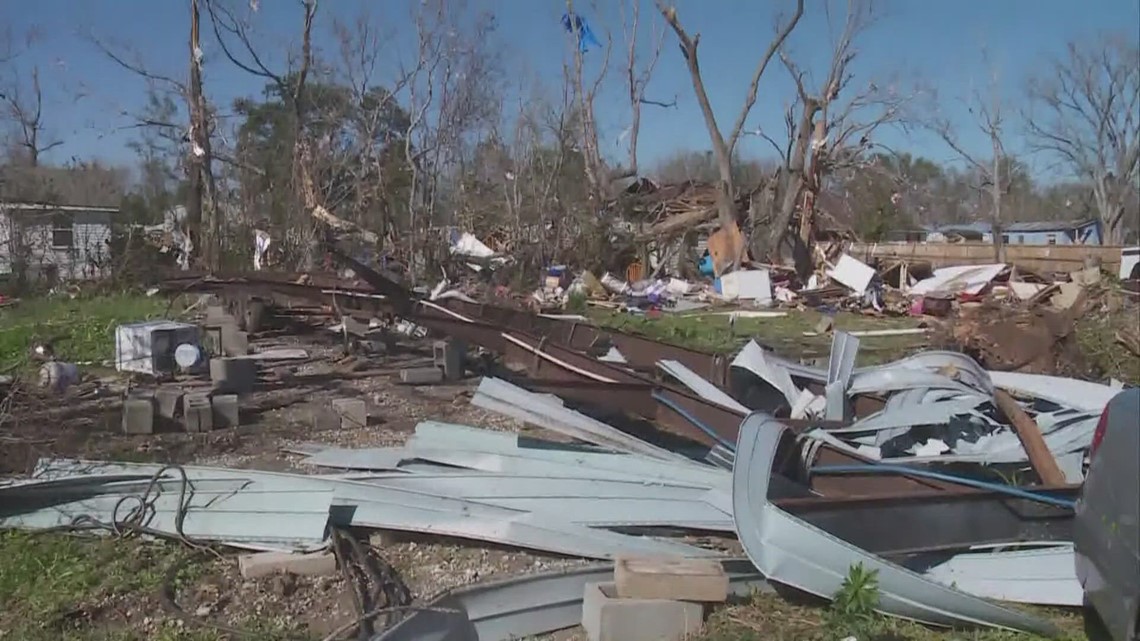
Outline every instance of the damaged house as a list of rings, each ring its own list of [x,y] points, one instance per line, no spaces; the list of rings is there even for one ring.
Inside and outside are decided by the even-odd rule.
[[[29,281],[47,281],[89,280],[100,278],[108,274],[110,269],[110,245],[113,217],[120,210],[116,207],[47,204],[23,202],[0,202],[0,278],[24,278]]]

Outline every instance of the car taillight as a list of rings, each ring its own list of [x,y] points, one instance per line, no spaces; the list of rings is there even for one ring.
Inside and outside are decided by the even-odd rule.
[[[1103,440],[1107,425],[1109,412],[1107,407],[1101,414],[1094,432],[1090,448],[1090,457],[1094,455]]]

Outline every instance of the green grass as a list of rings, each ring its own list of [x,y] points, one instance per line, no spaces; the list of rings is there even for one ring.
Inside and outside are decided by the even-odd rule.
[[[612,312],[594,313],[590,317],[601,326],[628,332],[696,349],[719,352],[730,352],[738,349],[753,338],[772,347],[779,353],[790,358],[825,358],[829,355],[831,335],[804,337],[803,332],[813,332],[824,315],[814,311],[789,310],[785,317],[752,319],[741,318],[731,325],[726,314],[667,314],[655,319]],[[924,335],[897,336],[860,338],[859,364],[866,365],[887,362],[914,352],[927,344]],[[918,326],[918,320],[907,317],[872,317],[849,313],[840,313],[835,317],[834,328],[847,331],[913,328]]]
[[[35,340],[52,340],[58,359],[71,362],[100,362],[113,358],[114,330],[117,325],[161,317],[167,309],[170,300],[161,296],[149,297],[139,294],[121,294],[71,299],[65,296],[48,297],[24,300],[11,307],[0,309],[0,372],[18,366],[26,360],[30,348]]]
[[[19,532],[0,532],[0,623],[1,637],[34,641],[53,639],[82,640],[130,640],[129,631],[100,629],[84,630],[78,613],[97,606],[103,601],[127,595],[147,594],[157,595],[170,562],[182,562],[183,549],[167,544],[146,544],[103,538],[93,538],[56,534],[31,534]],[[178,578],[183,581],[193,578],[196,566],[188,565]],[[171,637],[169,641],[191,641],[192,637]]]
[[[132,540],[44,533],[0,532],[0,638],[22,641],[220,641],[231,637],[212,628],[187,625],[173,618],[165,618],[158,598],[166,573],[174,562],[181,567],[175,578],[175,591],[183,591],[210,570],[210,562],[184,546],[167,542],[148,543]],[[246,637],[268,641],[292,638],[281,625],[269,620],[248,620],[239,624]],[[102,603],[124,603],[143,610],[134,615],[162,622],[157,632],[146,632],[117,614],[118,608],[99,609]],[[88,617],[79,613],[95,613]]]
[[[747,603],[717,609],[710,617],[702,634],[691,641],[837,641],[857,632],[829,622],[825,608],[792,604],[773,594],[754,595]],[[953,630],[936,629],[912,622],[876,615],[869,626],[859,626],[858,641],[1045,641],[1044,637],[995,629]],[[1053,622],[1061,632],[1060,641],[1086,641],[1081,616],[1075,611],[1040,608],[1030,608],[1034,613]]]

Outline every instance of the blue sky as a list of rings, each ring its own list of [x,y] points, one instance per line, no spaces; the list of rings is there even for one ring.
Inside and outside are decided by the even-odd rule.
[[[1014,106],[1028,74],[1039,70],[1072,39],[1094,38],[1105,29],[1140,34],[1140,2],[1133,0],[968,0],[953,2],[929,0],[883,0],[877,4],[878,22],[860,41],[855,84],[920,83],[937,89],[939,109],[959,126],[961,140],[970,150],[985,154],[986,143],[961,102],[974,88],[987,86],[994,71],[1002,80],[1003,101]],[[189,2],[180,0],[10,0],[0,3],[0,21],[19,35],[31,29],[39,36],[18,64],[22,71],[38,64],[45,93],[44,118],[51,134],[64,142],[50,153],[50,161],[94,158],[119,163],[134,162],[126,143],[136,132],[122,130],[124,112],[137,112],[145,97],[145,83],[101,55],[89,39],[94,36],[121,50],[133,51],[153,72],[185,77]],[[700,57],[709,96],[723,128],[727,129],[738,113],[753,67],[772,36],[774,15],[791,10],[792,0],[677,0],[680,18],[690,34],[701,33]],[[566,8],[563,0],[467,0],[472,7],[493,11],[498,21],[497,43],[503,47],[512,79],[539,77],[553,88],[560,82],[565,39],[558,20]],[[678,103],[675,109],[644,108],[639,158],[647,167],[679,149],[707,150],[707,135],[675,37],[669,32],[646,97]],[[336,18],[350,23],[364,9],[393,36],[392,53],[408,49],[412,0],[320,0],[317,46],[332,51],[337,45],[329,27]],[[295,41],[300,17],[297,0],[261,0],[256,25],[259,41],[272,64],[281,64],[284,53]],[[806,14],[787,46],[803,67],[824,72],[831,51],[823,0],[808,0]],[[747,128],[780,132],[784,108],[795,90],[782,65],[772,64],[765,76]],[[207,91],[220,104],[258,93],[264,83],[232,67],[206,39]],[[625,154],[615,143],[630,120],[617,73],[597,102],[604,147],[613,155]],[[599,2],[594,6],[578,0],[575,6],[598,34],[613,33],[615,70],[620,72],[621,19],[615,2]],[[955,154],[930,136],[883,131],[876,139],[892,147],[952,163]],[[740,150],[747,155],[763,155],[769,149],[755,137],[744,137]],[[644,0],[643,17],[660,21],[649,0]],[[833,15],[841,18],[844,4],[833,2]],[[1012,135],[1010,144],[1016,151],[1020,141]]]

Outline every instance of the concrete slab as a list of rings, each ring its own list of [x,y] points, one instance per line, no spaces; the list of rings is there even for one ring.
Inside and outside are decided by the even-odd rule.
[[[269,552],[241,555],[238,560],[240,572],[243,578],[249,579],[258,578],[280,573],[285,573],[308,576],[327,576],[336,572],[336,560],[332,552],[326,552],[303,554],[280,552]]]
[[[220,326],[222,351],[227,356],[243,356],[249,353],[249,340],[248,333],[240,330],[236,322],[232,323],[225,323]]]
[[[224,394],[243,394],[252,392],[256,388],[258,372],[256,360],[243,358],[226,357],[210,359],[210,376],[215,390]]]
[[[183,399],[184,414],[183,421],[185,431],[193,433],[212,431],[213,427],[213,408],[208,393],[187,393]]]
[[[697,633],[703,625],[704,615],[704,605],[699,603],[657,599],[622,599],[617,597],[615,585],[611,583],[592,583],[585,586],[582,610],[582,625],[591,641],[679,641]]]
[[[152,398],[126,398],[123,403],[122,426],[123,432],[127,434],[152,434],[154,430],[154,403]]]
[[[662,599],[711,603],[722,603],[728,599],[729,580],[720,563],[706,559],[648,558],[617,558],[615,562],[615,588],[619,598]]]
[[[332,407],[339,417],[340,421],[340,428],[346,429],[363,427],[367,425],[368,416],[366,403],[363,399],[353,398],[341,398],[332,400]]]
[[[444,380],[455,381],[461,379],[464,374],[463,365],[466,347],[461,341],[449,340],[436,341],[433,345],[433,364],[444,372]]]
[[[435,366],[428,368],[420,368],[404,369],[400,371],[400,382],[403,384],[416,385],[430,384],[442,382],[444,377],[443,371]]]
[[[214,395],[211,399],[213,422],[213,427],[218,428],[223,428],[238,427],[240,423],[240,416],[239,399],[237,395],[233,394]]]
[[[159,416],[166,419],[173,419],[181,412],[181,403],[184,393],[180,387],[162,386],[155,391],[155,396]]]

